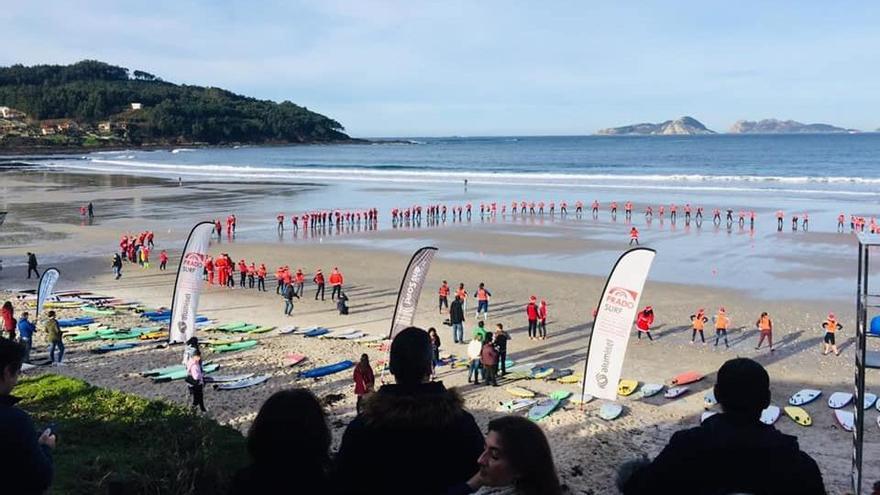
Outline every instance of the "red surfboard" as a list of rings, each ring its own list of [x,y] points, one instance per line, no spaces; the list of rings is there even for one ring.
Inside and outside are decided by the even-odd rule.
[[[683,385],[693,383],[701,380],[705,377],[703,375],[695,371],[690,371],[679,374],[672,378],[671,383],[673,385]]]

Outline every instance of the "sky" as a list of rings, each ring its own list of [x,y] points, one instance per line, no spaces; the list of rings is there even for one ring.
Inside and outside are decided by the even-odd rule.
[[[0,65],[66,64],[89,58],[152,73],[172,82],[220,87],[260,99],[289,100],[338,120],[355,137],[513,135],[583,135],[607,127],[693,116],[715,131],[725,131],[738,119],[781,118],[869,130],[880,128],[880,1],[645,1],[625,2],[571,1],[532,2],[518,1],[225,1],[6,1],[0,11]]]

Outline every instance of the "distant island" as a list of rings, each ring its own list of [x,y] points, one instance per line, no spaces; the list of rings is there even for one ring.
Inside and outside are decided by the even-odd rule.
[[[270,144],[353,142],[339,122],[288,101],[279,103],[242,96],[219,88],[173,84],[144,71],[124,68],[93,60],[86,60],[70,65],[48,65],[0,67],[0,151],[30,151],[63,149],[128,147],[132,146],[155,147],[183,145]]]
[[[820,123],[806,124],[791,120],[766,119],[758,121],[739,120],[729,129],[729,133],[738,134],[815,134],[860,132],[853,129],[847,129],[827,124]]]
[[[699,121],[689,116],[685,116],[674,120],[669,120],[658,124],[648,123],[643,123],[619,127],[609,128],[599,130],[596,134],[601,135],[696,135],[715,134],[715,132],[709,129]]]

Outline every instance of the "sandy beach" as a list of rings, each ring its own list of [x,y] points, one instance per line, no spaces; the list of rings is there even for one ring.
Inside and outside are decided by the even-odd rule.
[[[432,229],[360,231],[310,238],[273,239],[272,200],[306,201],[322,188],[316,185],[210,183],[177,185],[176,181],[82,174],[4,172],[0,208],[11,212],[0,231],[0,290],[34,288],[24,277],[23,253],[37,251],[42,267],[57,266],[63,274],[58,289],[80,289],[140,302],[151,307],[169,306],[178,258],[186,233],[196,221],[236,213],[242,228],[234,242],[214,243],[210,252],[267,264],[270,273],[281,264],[310,273],[339,266],[345,276],[351,314],[340,317],[330,299],[316,302],[310,283],[290,319],[283,316],[283,300],[274,293],[274,280],[267,282],[268,292],[210,287],[203,292],[199,312],[220,322],[245,321],[262,325],[361,329],[373,335],[387,335],[400,280],[412,246],[435,244],[439,247],[414,324],[439,329],[443,352],[464,357],[466,346],[453,344],[450,330],[436,308],[436,290],[442,280],[464,284],[471,292],[483,281],[493,294],[487,327],[502,323],[512,336],[507,356],[515,361],[581,372],[595,305],[612,262],[627,247],[610,234],[625,227],[608,224],[580,227],[566,222],[453,225]],[[550,439],[561,478],[576,493],[614,493],[615,468],[624,460],[658,453],[676,429],[698,425],[705,394],[714,385],[714,373],[725,360],[739,356],[758,359],[770,372],[773,404],[781,407],[801,388],[821,388],[824,397],[806,407],[814,419],[813,427],[800,427],[783,415],[775,427],[798,437],[801,447],[817,460],[830,494],[849,492],[852,435],[838,427],[824,399],[834,391],[852,391],[854,306],[851,296],[803,297],[786,292],[781,285],[754,291],[740,289],[759,282],[743,280],[733,264],[721,274],[727,281],[687,284],[649,280],[641,301],[656,308],[655,342],[631,339],[623,376],[645,383],[663,383],[682,371],[694,370],[707,375],[682,398],[619,399],[626,409],[623,417],[608,423],[597,416],[599,400],[582,407],[569,403],[540,423]],[[207,356],[224,374],[257,373],[272,375],[267,383],[238,391],[207,391],[206,401],[211,417],[246,431],[261,403],[275,391],[291,386],[307,386],[327,403],[336,446],[356,407],[349,371],[314,380],[298,380],[296,371],[369,354],[373,362],[385,357],[378,349],[354,342],[271,333],[254,336],[261,344],[245,352]],[[188,401],[184,383],[154,384],[137,372],[178,362],[182,350],[145,343],[132,350],[100,355],[88,352],[96,343],[69,344],[68,366],[52,369],[101,386],[181,403]],[[794,288],[835,276],[855,278],[853,238],[812,232],[807,236],[780,240],[767,263],[779,266],[773,280],[787,280]],[[108,260],[122,233],[155,230],[158,249],[169,249],[169,271],[125,265],[122,280],[113,280]],[[438,379],[463,391],[467,407],[482,426],[495,417],[497,404],[512,397],[501,388],[468,385],[466,368],[438,368]],[[691,344],[688,316],[703,306],[711,316],[723,304],[732,318],[731,349],[713,348],[714,332],[707,330],[707,345]],[[694,271],[695,278],[709,278],[710,267],[696,264],[704,247],[691,252],[673,241],[683,233],[665,231],[658,243],[658,271]],[[528,340],[524,308],[531,294],[549,302],[548,340]],[[880,436],[873,407],[866,416],[865,481],[880,480]],[[821,321],[830,310],[838,314],[844,329],[838,336],[842,355],[821,356]],[[754,349],[758,335],[753,324],[762,310],[773,316],[776,353]],[[578,392],[579,386],[522,379],[514,383],[544,394],[561,389]],[[100,215],[92,225],[82,224],[75,208],[88,201],[95,201]],[[293,351],[309,356],[307,362],[295,369],[284,365],[284,357]],[[133,326],[144,321],[132,313],[107,322]],[[876,372],[869,370],[869,391],[879,392]],[[472,299],[468,306],[466,336],[474,325]],[[585,261],[596,264],[588,269],[565,269]],[[693,469],[712,469],[710,461]],[[61,317],[79,313],[61,309]]]

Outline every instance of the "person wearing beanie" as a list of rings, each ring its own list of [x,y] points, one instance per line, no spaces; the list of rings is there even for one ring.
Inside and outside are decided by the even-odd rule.
[[[815,461],[800,449],[796,437],[783,434],[773,426],[762,423],[760,419],[763,410],[769,406],[771,398],[769,376],[761,364],[745,357],[726,361],[718,371],[714,392],[723,412],[707,418],[700,426],[676,432],[667,445],[652,462],[636,461],[623,465],[618,472],[618,487],[624,495],[667,493],[686,494],[730,494],[734,493],[819,495],[826,494],[821,474]],[[708,462],[713,469],[693,469]]]

